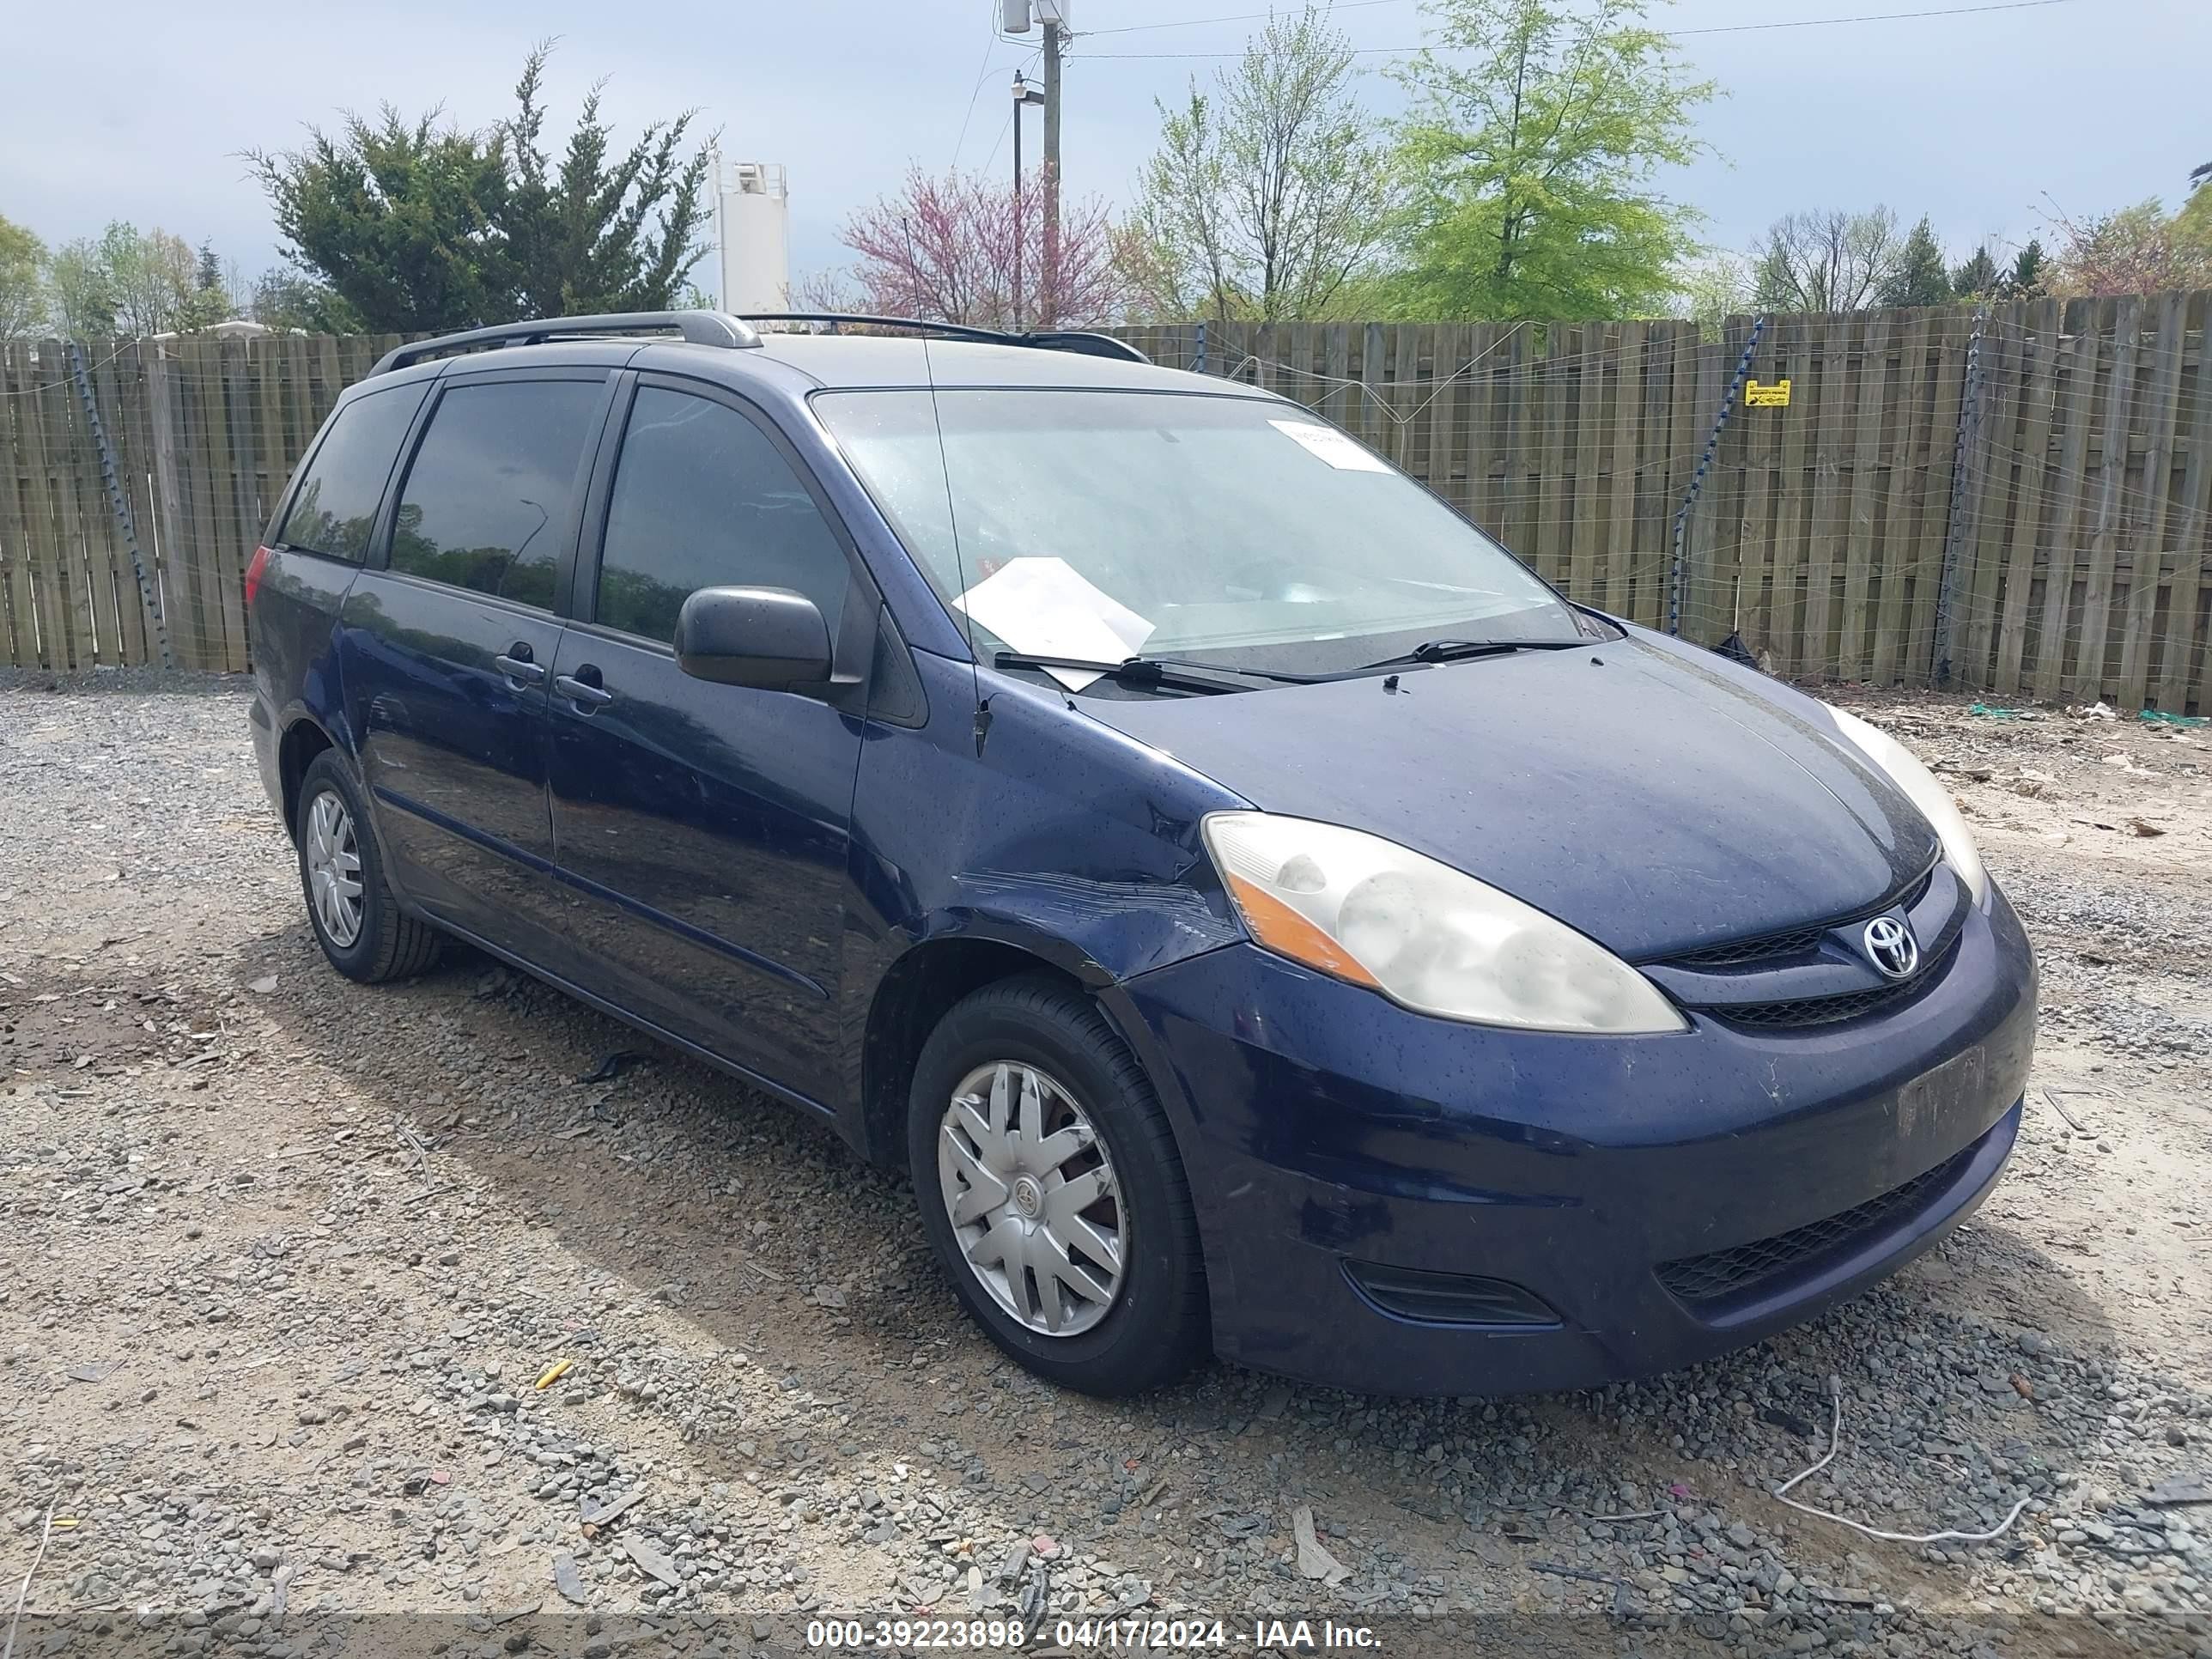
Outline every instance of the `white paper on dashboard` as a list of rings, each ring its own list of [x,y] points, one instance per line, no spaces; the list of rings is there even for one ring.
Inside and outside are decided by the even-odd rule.
[[[1336,428],[1315,423],[1291,420],[1271,419],[1269,424],[1334,468],[1340,470],[1388,472],[1389,465]]]
[[[1156,626],[1109,596],[1057,556],[1016,557],[962,594],[954,605],[1018,652],[1118,663],[1136,653]],[[1047,671],[1070,690],[1080,690],[1100,677],[1094,672],[1054,668]]]

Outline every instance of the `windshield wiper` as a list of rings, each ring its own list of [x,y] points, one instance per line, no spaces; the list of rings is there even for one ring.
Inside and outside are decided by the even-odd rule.
[[[1180,665],[1159,659],[1133,657],[1116,662],[1005,651],[996,653],[992,662],[998,669],[1057,669],[1090,672],[1130,685],[1179,689],[1210,693],[1228,693],[1250,690],[1250,685],[1180,672]]]
[[[993,665],[1000,668],[1057,668],[1094,672],[1133,684],[1166,684],[1225,691],[1252,689],[1230,681],[1194,678],[1185,671],[1252,678],[1285,684],[1318,684],[1345,677],[1333,674],[1303,674],[1235,666],[1182,659],[1133,656],[1119,662],[1064,658],[1002,650],[995,654]]]
[[[1409,664],[1434,664],[1526,650],[1535,651],[1564,650],[1589,645],[1589,641],[1577,639],[1564,641],[1488,641],[1440,640],[1422,642],[1407,653],[1364,665],[1366,671]]]

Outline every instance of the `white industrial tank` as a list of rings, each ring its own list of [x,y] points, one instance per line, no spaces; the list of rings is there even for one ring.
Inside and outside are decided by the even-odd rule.
[[[714,167],[723,309],[738,313],[783,311],[790,308],[787,203],[785,170],[781,164],[726,161],[717,155]]]

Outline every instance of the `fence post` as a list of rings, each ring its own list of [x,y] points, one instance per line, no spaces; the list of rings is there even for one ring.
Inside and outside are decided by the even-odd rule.
[[[1768,318],[1764,313],[1754,318],[1752,331],[1727,389],[1693,475],[1674,515],[1668,599],[1668,634],[1679,635],[1686,529],[1689,514],[1698,499],[1723,433],[1732,415],[1735,399],[1747,375]]]
[[[173,582],[180,578],[188,582],[181,529],[182,510],[176,449],[175,416],[170,393],[170,378],[167,348],[161,342],[153,341],[147,361],[149,403],[154,453],[157,553]]]
[[[85,411],[88,429],[96,447],[98,467],[112,514],[130,556],[142,602],[155,627],[161,665],[165,670],[174,668],[168,634],[159,599],[148,574],[128,500],[123,491],[112,449],[79,344],[74,339],[69,343],[71,372]]]
[[[1960,552],[1970,532],[1975,493],[1967,487],[1967,471],[1977,451],[1980,413],[1982,375],[1981,348],[1990,309],[1985,300],[1976,309],[1970,335],[1966,378],[1956,435],[1949,504],[1936,592],[1932,656],[1936,686],[1947,687],[1951,678],[1951,640],[1953,601]]]
[[[1207,349],[1208,343],[1207,323],[1201,318],[1197,323],[1196,352],[1194,372],[1202,376],[1207,373]]]

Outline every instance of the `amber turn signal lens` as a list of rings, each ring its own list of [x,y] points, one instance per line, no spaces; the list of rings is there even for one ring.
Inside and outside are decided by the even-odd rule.
[[[1381,989],[1376,978],[1334,939],[1299,913],[1256,885],[1232,872],[1225,876],[1229,890],[1255,942],[1308,966],[1361,986]]]

